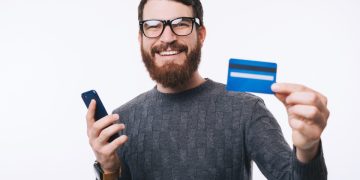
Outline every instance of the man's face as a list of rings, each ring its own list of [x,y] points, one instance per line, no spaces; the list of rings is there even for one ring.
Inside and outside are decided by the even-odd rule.
[[[192,33],[187,36],[178,36],[172,32],[169,26],[166,26],[161,36],[156,38],[146,38],[140,31],[139,35],[139,39],[141,46],[141,50],[143,61],[147,68],[152,79],[163,85],[165,87],[175,88],[182,87],[192,76],[197,69],[200,61],[201,51],[201,47],[205,37],[205,30],[202,26],[199,30],[194,26]],[[155,0],[150,0],[145,5],[143,13],[143,19],[146,20],[152,19],[165,20],[171,20],[180,17],[193,17],[192,7],[173,1]]]

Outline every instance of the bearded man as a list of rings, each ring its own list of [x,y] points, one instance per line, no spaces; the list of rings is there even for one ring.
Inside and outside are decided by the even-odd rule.
[[[252,176],[252,162],[255,161],[261,171],[268,179],[281,180],[297,179],[316,180],[327,179],[327,172],[324,160],[320,137],[326,125],[329,114],[326,97],[319,93],[303,85],[284,83],[273,84],[272,89],[279,100],[284,103],[288,113],[289,125],[292,130],[293,151],[285,141],[278,123],[259,97],[247,93],[233,92],[226,91],[225,85],[202,77],[197,70],[201,57],[201,49],[206,36],[206,29],[203,20],[203,10],[200,0],[141,0],[139,7],[139,39],[143,61],[152,79],[156,82],[156,86],[113,111],[112,115],[107,116],[95,122],[94,117],[96,101],[92,100],[87,113],[88,137],[96,158],[95,167],[100,179],[169,180],[174,179],[215,180],[234,179],[249,180]],[[122,136],[108,143],[109,137],[117,133]]]

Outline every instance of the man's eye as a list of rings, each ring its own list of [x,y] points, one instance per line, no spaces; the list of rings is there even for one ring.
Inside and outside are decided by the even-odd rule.
[[[148,21],[150,22],[146,22],[144,25],[144,28],[147,29],[157,29],[161,28],[161,24],[162,25],[160,22],[154,21]]]
[[[158,25],[156,26],[145,26],[145,29],[159,29],[161,27]]]
[[[179,22],[171,25],[175,28],[184,28],[191,27],[191,22],[183,21]]]
[[[176,24],[173,26],[180,27],[189,27],[190,25],[190,24],[185,22],[181,22],[181,23]]]

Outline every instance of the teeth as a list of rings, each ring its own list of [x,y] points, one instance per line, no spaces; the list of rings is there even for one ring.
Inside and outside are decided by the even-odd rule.
[[[179,53],[179,51],[163,51],[159,53],[161,56],[165,56],[174,55]]]

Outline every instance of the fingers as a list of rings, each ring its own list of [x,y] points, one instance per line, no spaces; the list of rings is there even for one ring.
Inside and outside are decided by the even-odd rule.
[[[127,142],[128,138],[126,135],[121,135],[121,136],[115,139],[110,143],[106,145],[105,145],[104,149],[105,148],[104,150],[107,152],[113,152],[118,148],[124,145],[125,142]]]
[[[88,134],[91,140],[92,139],[97,138],[104,129],[109,126],[115,123],[119,118],[118,114],[113,114],[104,117],[93,123],[91,124],[93,125],[88,128]]]
[[[306,91],[310,89],[303,85],[288,83],[274,83],[271,87],[272,91],[275,93],[285,94],[289,94],[293,92],[300,91]]]
[[[313,142],[319,140],[322,132],[323,130],[323,128],[318,126],[318,125],[311,121],[301,120],[303,119],[297,118],[291,118],[293,119],[289,119],[289,124],[293,130],[293,133],[298,134],[298,137],[295,137],[295,139],[293,139],[294,142],[297,147],[301,147],[304,149],[306,149],[307,148],[303,146],[309,142]]]
[[[305,121],[313,121],[321,126],[326,126],[323,124],[326,124],[326,118],[322,112],[316,107],[315,106],[301,105],[295,105],[288,108],[288,113],[292,115],[291,116],[289,119],[295,118],[304,120]]]
[[[105,145],[96,145],[96,146],[92,148],[95,153],[97,161],[101,163],[102,169],[106,172],[114,172],[118,171],[121,165],[121,160],[118,156],[116,150],[122,146],[127,142],[128,138],[125,134],[113,140],[112,142]]]
[[[324,104],[320,97],[320,95],[312,91],[308,91],[306,92],[295,92],[290,94],[285,100],[286,104],[293,105],[293,104],[310,105],[314,106],[318,108],[322,111],[326,109],[326,104]]]
[[[114,124],[112,125],[108,127],[107,127],[101,131],[98,137],[97,139],[96,137],[96,141],[100,144],[107,144],[110,137],[115,134],[124,129],[125,129],[125,125],[123,124]]]
[[[286,83],[273,83],[271,87],[272,91],[274,92],[276,97],[286,106],[288,105],[286,101],[286,99],[291,93],[308,90],[305,86],[296,84]]]
[[[112,142],[108,143],[107,140],[100,142],[102,140],[96,140],[96,142],[91,145],[93,149],[96,153],[100,154],[103,156],[111,156],[111,154],[115,153],[116,149],[122,146],[127,142],[128,138],[126,135],[121,135],[121,136],[113,140]]]
[[[117,138],[110,142],[108,142],[109,138],[113,135],[125,129],[125,125],[123,124],[114,124],[108,127],[107,127],[100,132],[99,136],[96,137],[92,139],[90,137],[90,144],[93,149],[95,152],[104,156],[109,156],[113,153],[114,153],[116,149],[123,145],[127,140],[128,139],[126,135],[123,135]]]
[[[318,106],[321,110],[325,110],[327,105],[327,99],[325,96],[318,92],[305,86],[297,84],[285,83],[274,83],[271,88],[275,94],[275,95],[282,103],[286,105],[291,104],[302,104],[313,105]]]

